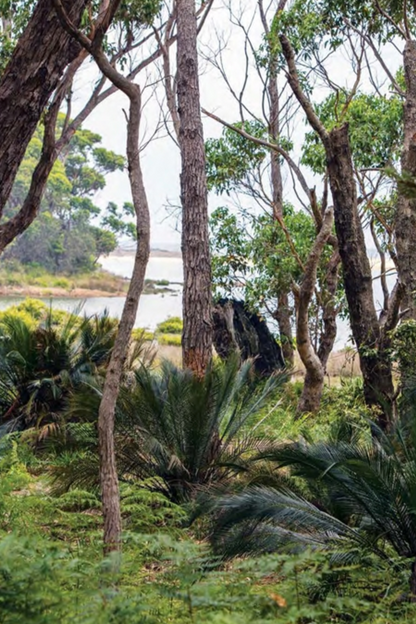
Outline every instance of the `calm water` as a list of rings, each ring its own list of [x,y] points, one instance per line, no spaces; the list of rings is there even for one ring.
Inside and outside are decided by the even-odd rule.
[[[154,280],[167,280],[174,283],[183,283],[183,275],[182,262],[181,258],[155,257],[150,257],[146,273],[146,278]],[[132,273],[134,258],[131,256],[110,257],[100,258],[100,263],[104,269],[122,277],[130,277]]]
[[[155,329],[157,324],[163,321],[170,316],[182,316],[181,286],[182,280],[182,262],[180,258],[164,258],[152,257],[149,262],[146,278],[156,280],[166,280],[177,283],[171,286],[176,292],[157,295],[142,295],[140,302],[135,327],[147,328],[151,330]],[[89,315],[102,312],[106,307],[112,317],[120,318],[125,298],[121,297],[94,297],[83,300],[68,298],[53,298],[52,303],[55,308],[72,311],[82,305],[82,311]],[[130,277],[132,271],[134,258],[129,256],[111,257],[102,259],[101,264],[107,270],[124,277]],[[0,311],[19,302],[24,298],[10,297],[0,297]],[[51,299],[43,299],[46,303],[50,303]]]
[[[156,325],[170,316],[182,316],[181,284],[183,280],[182,271],[182,262],[180,258],[166,258],[152,257],[149,262],[146,278],[156,280],[167,280],[176,284],[173,287],[176,292],[160,295],[142,295],[135,326],[154,330]],[[84,300],[65,298],[53,298],[53,306],[57,308],[72,311],[82,304],[84,312],[89,315],[102,312],[106,307],[111,316],[120,318],[124,303],[124,297],[98,297]],[[103,258],[101,262],[103,268],[123,277],[130,277],[133,266],[133,257],[128,256]],[[350,332],[349,323],[338,319],[338,333],[335,345],[335,350],[340,350],[348,343]],[[1,297],[0,302],[0,311],[19,302],[24,298],[8,297]],[[382,299],[382,293],[379,280],[375,279],[374,283],[375,301],[378,310]],[[395,275],[388,277],[389,287],[393,287],[395,280]],[[374,269],[374,276],[377,277],[377,269]],[[47,304],[51,299],[43,299]]]

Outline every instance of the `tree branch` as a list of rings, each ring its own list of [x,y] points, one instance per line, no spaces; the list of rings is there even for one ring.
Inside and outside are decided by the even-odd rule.
[[[298,74],[296,67],[294,51],[288,39],[285,35],[280,35],[279,38],[285,58],[287,63],[288,69],[287,75],[289,83],[296,98],[304,111],[311,126],[317,133],[325,146],[329,146],[330,142],[328,133],[321,121],[316,114],[314,109],[310,101],[305,94],[301,86]]]

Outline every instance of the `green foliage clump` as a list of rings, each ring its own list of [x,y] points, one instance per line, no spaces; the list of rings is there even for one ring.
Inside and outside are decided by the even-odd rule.
[[[241,367],[236,357],[228,362],[213,364],[203,379],[196,378],[189,370],[183,370],[166,361],[162,362],[160,370],[152,371],[144,367],[139,368],[127,387],[122,389],[116,411],[116,448],[117,464],[121,480],[145,481],[145,486],[164,495],[174,502],[182,502],[193,498],[198,490],[211,484],[228,481],[233,475],[247,470],[251,449],[257,440],[253,421],[274,388],[287,380],[283,374],[270,379],[263,387],[255,377],[252,363],[246,362]],[[63,488],[97,486],[97,434],[88,424],[80,427],[71,426],[68,437],[58,449],[58,458],[51,470],[56,483]],[[96,421],[100,400],[99,388],[95,393],[90,386],[78,390],[71,400],[69,412],[75,420],[91,423]],[[77,450],[73,456],[61,457],[68,446]]]
[[[26,266],[41,267],[50,273],[71,275],[94,270],[99,256],[109,254],[117,247],[117,236],[123,235],[135,238],[136,232],[132,219],[135,211],[129,202],[120,207],[110,201],[105,211],[93,202],[96,193],[105,188],[107,174],[125,169],[125,158],[101,146],[101,136],[81,127],[75,134],[63,159],[57,159],[50,175],[39,215],[26,231],[9,246],[5,254],[5,259],[16,260]],[[43,129],[40,125],[31,141],[20,168],[6,209],[7,217],[11,217],[21,208],[29,188],[32,174],[41,154],[43,135]],[[60,277],[56,287],[68,288],[70,282],[64,277]],[[66,123],[63,113],[58,120],[58,130]]]
[[[175,346],[180,347],[182,343],[182,336],[174,333],[172,334],[165,334],[160,334],[157,336],[157,340],[160,345]]]
[[[12,312],[7,311],[2,314],[0,321],[0,422],[6,427],[26,428],[45,421],[50,423],[59,421],[70,391],[86,379],[97,374],[100,368],[107,363],[114,343],[117,323],[106,315],[80,318],[76,315],[64,313],[55,318],[51,308],[30,302],[18,305]],[[29,310],[34,311],[35,317],[31,316]],[[42,313],[43,317],[35,318]]]
[[[358,168],[383,168],[396,161],[400,155],[403,138],[403,130],[402,123],[403,111],[401,99],[397,96],[377,96],[358,93],[348,105],[345,95],[341,96],[332,94],[316,107],[319,117],[329,131],[341,122],[349,122],[349,134],[354,162]],[[324,149],[319,138],[315,132],[308,132],[303,147],[302,163],[308,166],[316,173],[323,174],[326,169]]]
[[[157,325],[157,334],[181,334],[183,327],[183,320],[179,317],[169,317],[168,319],[162,322]]]
[[[153,341],[156,335],[152,332],[142,328],[137,328],[133,330],[132,335],[132,339],[135,341]]]
[[[407,377],[416,378],[416,321],[411,319],[402,322],[393,332],[393,344],[394,356],[398,363],[399,369],[403,377]]]

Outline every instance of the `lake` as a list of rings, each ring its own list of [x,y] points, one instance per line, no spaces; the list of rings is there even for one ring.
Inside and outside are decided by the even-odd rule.
[[[152,256],[149,261],[146,277],[153,280],[166,280],[170,282],[175,292],[156,295],[143,295],[141,298],[135,326],[154,330],[157,324],[163,321],[170,316],[182,316],[182,300],[181,295],[183,278],[182,269],[182,260],[178,257],[164,257]],[[53,306],[59,309],[72,311],[83,304],[83,311],[88,315],[102,312],[106,308],[112,317],[120,318],[124,303],[124,297],[95,297],[84,300],[67,298],[53,298]],[[132,271],[134,258],[131,254],[123,256],[112,256],[99,260],[104,269],[123,277],[130,277]],[[334,350],[340,350],[348,344],[350,333],[349,322],[338,319],[338,332]],[[382,293],[379,279],[377,279],[379,268],[375,263],[373,268],[374,280],[374,294],[376,306],[379,310]],[[0,302],[0,310],[20,302],[23,298],[9,297],[1,297]],[[390,274],[388,278],[389,287],[393,286],[395,279],[395,274]],[[42,299],[49,304],[50,299]]]
[[[157,295],[142,295],[136,320],[135,327],[139,327],[154,330],[157,324],[163,321],[170,316],[182,316],[182,262],[181,258],[159,257],[155,256],[150,258],[146,275],[146,279],[159,280],[167,280],[174,283],[171,288],[176,292]],[[94,297],[83,300],[70,298],[53,298],[53,306],[67,311],[73,311],[82,305],[82,310],[88,315],[100,313],[106,308],[111,316],[118,318],[121,316],[125,297]],[[130,277],[133,268],[134,256],[111,256],[100,260],[103,268],[123,277]],[[0,311],[22,301],[23,297],[0,297]],[[47,303],[51,301],[50,299],[41,299]]]

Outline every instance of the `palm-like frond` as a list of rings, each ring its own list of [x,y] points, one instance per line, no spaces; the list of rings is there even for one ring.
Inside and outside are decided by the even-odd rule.
[[[117,322],[109,318],[107,312],[100,316],[96,316],[80,318],[74,315],[68,315],[62,324],[57,326],[50,310],[35,329],[22,318],[16,317],[6,317],[2,322],[0,330],[0,421],[7,422],[15,418],[31,426],[44,417],[49,418],[64,408],[69,389],[77,385],[90,376],[95,375],[108,360],[114,343]]]
[[[237,494],[219,493],[201,502],[201,509],[213,513],[212,543],[216,551],[227,556],[256,552],[272,551],[290,545],[307,543],[320,548],[337,546],[342,557],[358,548],[387,559],[394,550],[403,560],[416,558],[416,440],[414,423],[401,419],[393,430],[387,433],[379,431],[377,436],[359,436],[345,429],[330,437],[328,441],[309,443],[304,440],[271,446],[257,454],[257,460],[270,462],[278,475],[283,471],[286,476],[286,485],[278,483],[274,486],[250,487]],[[306,483],[307,498],[288,490],[288,479],[292,478],[296,484]]]
[[[260,450],[260,442],[250,428],[250,419],[261,407],[271,391],[287,379],[282,373],[261,386],[256,379],[251,363],[240,365],[236,358],[226,363],[213,365],[202,379],[195,377],[191,372],[180,369],[169,362],[163,362],[158,372],[142,366],[136,371],[133,384],[127,384],[121,389],[116,411],[115,441],[119,473],[121,478],[135,478],[147,480],[148,486],[167,495],[173,501],[188,500],[198,488],[229,479],[234,474],[247,470],[250,458],[256,450]],[[79,388],[71,399],[70,408],[71,419],[94,422],[97,417],[100,400],[100,387],[90,385]]]

